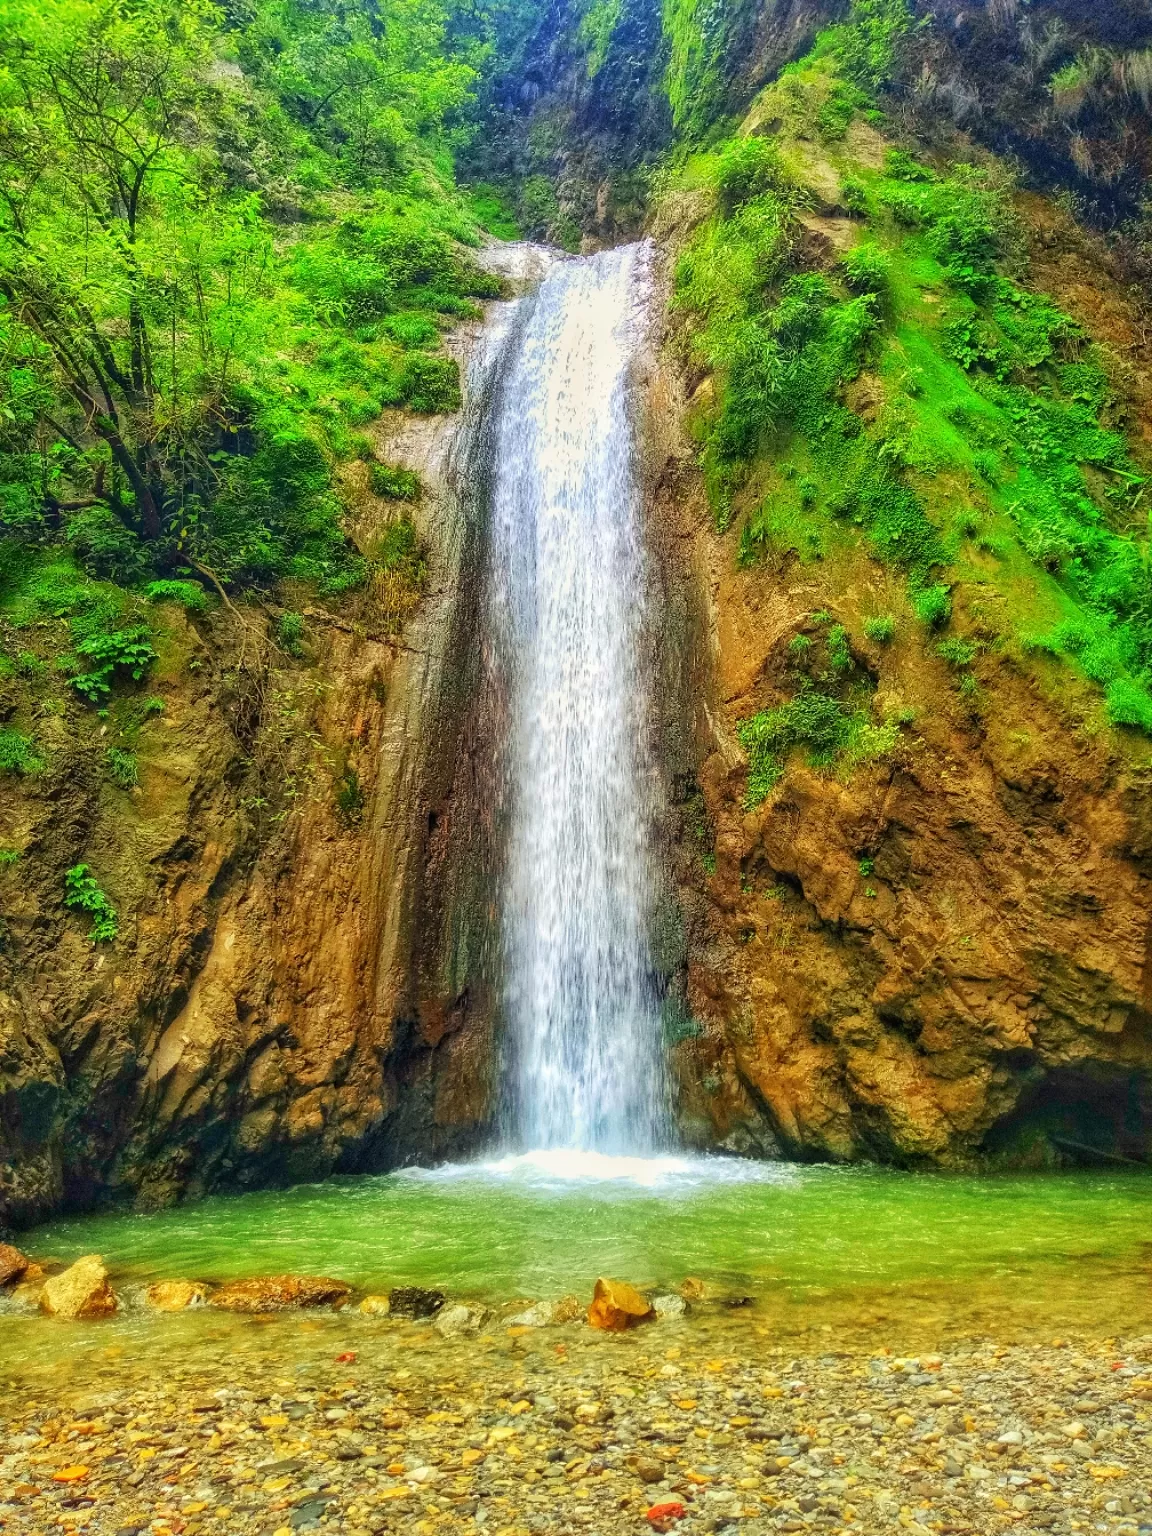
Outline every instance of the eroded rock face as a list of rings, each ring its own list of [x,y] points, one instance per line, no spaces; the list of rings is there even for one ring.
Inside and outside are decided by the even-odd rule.
[[[1014,657],[1011,646],[989,646],[977,665],[986,709],[967,708],[946,665],[915,632],[886,647],[863,638],[863,615],[900,609],[900,577],[860,551],[809,565],[787,560],[740,569],[734,532],[716,535],[689,447],[671,428],[683,411],[679,382],[666,366],[651,377],[653,508],[668,588],[665,698],[686,701],[682,715],[665,718],[666,759],[678,809],[673,857],[686,934],[684,1039],[677,1047],[682,1126],[689,1139],[746,1153],[948,1166],[993,1160],[1033,1166],[1103,1154],[1145,1160],[1152,1156],[1152,783],[1140,743],[1086,724],[1094,708],[1065,667]],[[790,643],[819,609],[847,628],[855,665],[875,689],[913,708],[915,718],[892,757],[839,778],[792,757],[782,780],[756,810],[746,810],[747,764],[736,734],[739,722],[781,701]],[[993,637],[978,586],[954,592],[958,622]]]
[[[306,607],[302,658],[273,646],[277,614],[254,605],[192,615],[164,606],[162,659],[146,685],[165,708],[141,735],[139,789],[114,792],[104,780],[95,718],[78,703],[44,719],[46,771],[35,779],[6,781],[0,804],[0,844],[23,850],[17,871],[6,875],[0,975],[0,1220],[20,1224],[117,1198],[147,1208],[226,1185],[279,1183],[463,1152],[484,1134],[491,1114],[491,1021],[480,961],[487,913],[469,830],[478,825],[468,735],[481,507],[467,450],[486,383],[479,377],[463,415],[417,418],[391,413],[377,425],[377,456],[416,469],[425,489],[411,511],[428,550],[429,588],[401,633],[371,590],[340,611]],[[92,865],[121,915],[116,943],[93,947],[84,920],[62,907],[64,871],[81,861]],[[351,484],[357,544],[369,552],[394,509],[367,493],[367,469]],[[492,257],[514,282],[531,277],[533,249],[508,246]],[[477,321],[451,340],[465,368],[489,331]],[[492,305],[493,326],[509,307]]]
[[[8,1244],[0,1243],[0,1288],[18,1282],[28,1269],[30,1261],[20,1250]]]

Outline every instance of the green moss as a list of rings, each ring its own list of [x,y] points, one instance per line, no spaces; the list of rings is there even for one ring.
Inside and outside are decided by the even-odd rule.
[[[806,747],[808,764],[815,767],[840,766],[846,770],[891,753],[899,739],[899,724],[890,720],[877,725],[865,707],[854,707],[813,688],[806,688],[786,703],[758,714],[743,722],[738,729],[738,737],[750,760],[744,805],[751,810],[761,803],[784,774],[788,752],[797,747]]]
[[[109,777],[119,787],[126,790],[136,787],[139,782],[139,768],[137,760],[133,752],[111,746],[106,753],[106,764]]]

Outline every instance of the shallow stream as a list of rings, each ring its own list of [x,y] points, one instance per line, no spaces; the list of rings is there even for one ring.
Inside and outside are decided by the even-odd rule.
[[[120,1290],[161,1278],[226,1279],[268,1273],[326,1274],[371,1292],[411,1283],[497,1304],[575,1293],[586,1299],[598,1274],[611,1274],[646,1287],[674,1288],[690,1275],[705,1281],[717,1299],[716,1324],[764,1327],[785,1335],[836,1333],[912,1349],[994,1331],[1047,1340],[1065,1331],[1093,1336],[1152,1331],[1152,1179],[1138,1172],[973,1177],[694,1158],[607,1159],[591,1154],[547,1153],[484,1164],[344,1179],[282,1191],[212,1198],[195,1205],[147,1215],[115,1214],[59,1221],[37,1231],[27,1244],[37,1258],[69,1261],[89,1252],[102,1253]],[[130,1339],[132,1349],[189,1343],[201,1333],[250,1335],[255,1323],[208,1312],[177,1319],[127,1312],[114,1322],[80,1327],[0,1315],[0,1357],[14,1367]],[[359,1317],[330,1322],[344,1331],[371,1323]]]

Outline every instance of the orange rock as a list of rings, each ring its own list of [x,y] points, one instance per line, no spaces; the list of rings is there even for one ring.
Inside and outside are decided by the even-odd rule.
[[[59,1483],[71,1483],[81,1481],[89,1475],[90,1468],[85,1465],[70,1465],[53,1473],[53,1481]]]
[[[622,1331],[655,1317],[655,1312],[650,1304],[636,1289],[624,1282],[601,1277],[596,1282],[593,1299],[587,1314],[589,1324],[595,1328],[610,1331]]]
[[[230,1282],[219,1287],[210,1297],[210,1306],[232,1312],[253,1314],[270,1313],[291,1308],[317,1307],[342,1302],[350,1293],[350,1287],[341,1281],[320,1277],[270,1276]]]
[[[29,1267],[30,1261],[20,1250],[8,1244],[0,1243],[0,1288],[12,1283],[23,1277]]]
[[[39,1294],[39,1307],[48,1315],[71,1320],[90,1320],[110,1316],[118,1310],[118,1300],[109,1283],[106,1270],[99,1255],[90,1255],[76,1261],[70,1268],[46,1281]]]
[[[652,1506],[646,1511],[645,1517],[654,1530],[662,1532],[668,1531],[676,1522],[684,1517],[686,1513],[685,1507],[680,1501],[673,1500],[661,1502]]]
[[[157,1282],[147,1288],[145,1295],[146,1304],[155,1311],[174,1312],[205,1305],[209,1289],[203,1283],[179,1280]]]
[[[700,1301],[705,1299],[707,1289],[703,1281],[695,1277],[685,1277],[679,1288],[679,1294],[685,1301]]]

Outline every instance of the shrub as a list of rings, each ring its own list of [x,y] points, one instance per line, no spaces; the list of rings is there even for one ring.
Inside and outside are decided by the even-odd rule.
[[[950,637],[939,642],[936,647],[937,654],[950,666],[957,669],[962,669],[970,666],[977,653],[976,643],[957,637]]]
[[[277,640],[281,647],[290,655],[298,658],[304,654],[303,638],[304,634],[304,620],[302,614],[292,611],[281,614],[277,624]]]
[[[401,466],[377,462],[372,464],[370,471],[370,488],[376,496],[387,499],[409,501],[417,501],[421,492],[421,482],[418,474]]]
[[[13,727],[0,728],[0,774],[18,774],[26,776],[36,774],[43,765],[36,753],[33,739]]]
[[[109,777],[120,787],[126,790],[136,787],[139,782],[139,771],[137,759],[132,752],[114,747],[107,749],[106,760]]]
[[[460,409],[461,395],[458,366],[454,358],[414,354],[406,362],[402,378],[403,382],[404,398],[412,411],[423,414],[450,412]]]
[[[895,619],[889,615],[871,617],[864,622],[863,629],[867,638],[878,644],[888,644],[893,640],[896,630]]]
[[[175,602],[188,611],[203,611],[207,606],[207,594],[199,584],[191,580],[161,579],[149,583],[144,587],[145,596],[152,602]]]
[[[941,628],[951,616],[951,600],[949,588],[943,584],[937,583],[914,591],[911,596],[912,607],[918,618],[930,628]]]
[[[349,827],[360,822],[366,802],[364,792],[358,775],[354,768],[346,767],[342,775],[337,779],[334,787],[337,810],[342,821]]]
[[[126,672],[134,680],[139,681],[157,658],[149,632],[143,625],[109,632],[98,632],[79,642],[76,647],[77,654],[94,663],[91,670],[72,677],[72,686],[93,705],[110,694],[117,671]]]
[[[857,177],[846,176],[841,180],[840,204],[850,215],[865,216],[869,210],[868,190],[866,184]]]
[[[22,851],[17,848],[0,848],[0,869],[12,867],[22,858]]]
[[[840,262],[847,285],[855,291],[868,294],[881,295],[886,291],[891,278],[892,264],[890,256],[878,245],[863,242],[847,251]]]
[[[1109,685],[1106,695],[1106,707],[1109,720],[1114,725],[1136,728],[1152,736],[1152,696],[1146,688],[1130,678],[1118,678]]]
[[[793,192],[796,182],[788,170],[776,145],[765,137],[736,137],[722,152],[716,164],[715,181],[724,213],[730,215],[743,206],[769,192]]]
[[[89,936],[93,942],[111,943],[117,936],[119,929],[117,912],[92,875],[88,865],[81,863],[69,869],[65,875],[65,887],[64,904],[68,908],[86,913],[92,917],[92,926]]]

